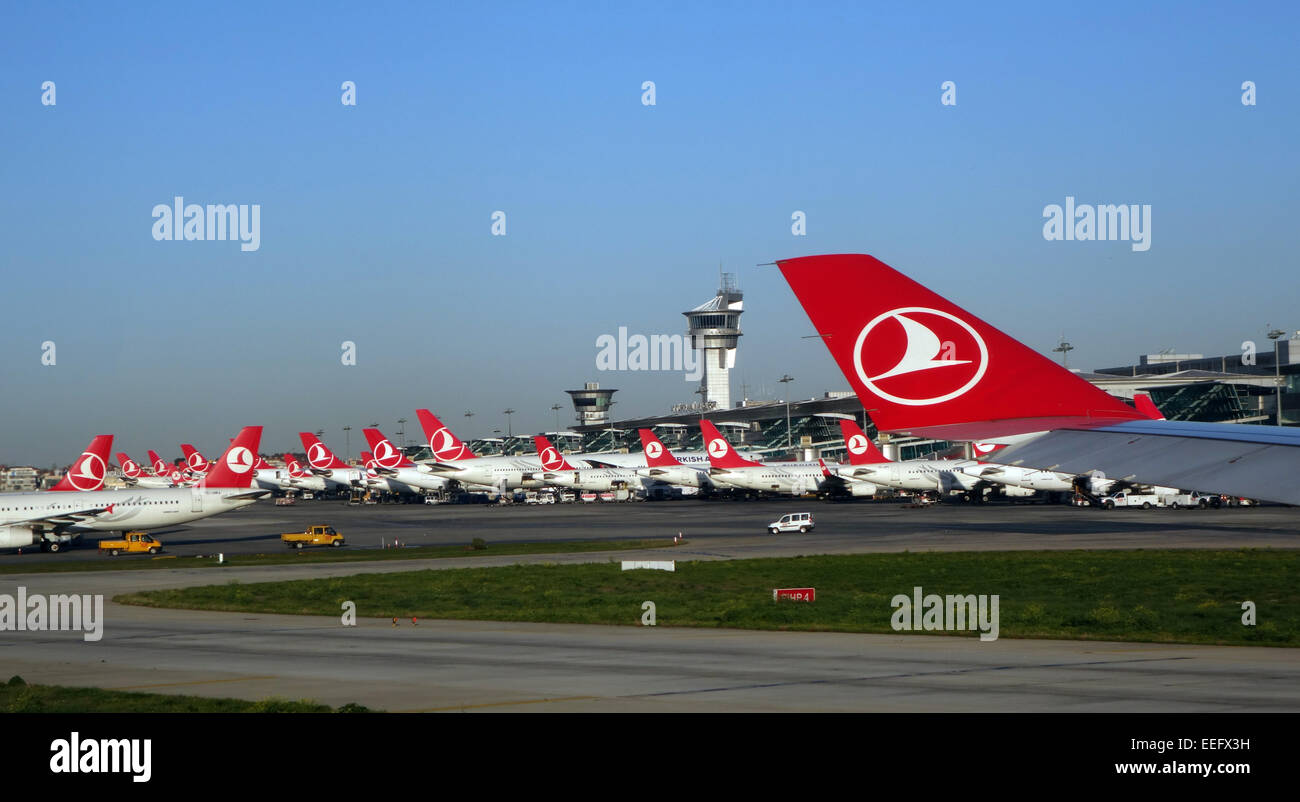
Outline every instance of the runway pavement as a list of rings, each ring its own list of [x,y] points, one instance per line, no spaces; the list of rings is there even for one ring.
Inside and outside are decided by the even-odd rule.
[[[963,637],[675,629],[665,609],[656,628],[451,621],[391,622],[361,618],[357,627],[343,627],[338,619],[145,609],[106,603],[104,639],[88,644],[75,633],[0,632],[0,680],[19,673],[29,681],[213,696],[310,698],[336,705],[352,701],[387,710],[559,711],[844,710],[865,711],[1300,711],[1300,651],[1285,649],[1001,639],[993,644]],[[352,542],[403,532],[408,543],[451,542],[666,536],[683,528],[691,542],[660,553],[679,559],[714,559],[820,553],[941,549],[1268,546],[1290,548],[1300,545],[1291,508],[1110,512],[1059,507],[943,507],[913,510],[896,505],[717,504],[677,503],[538,508],[258,507],[191,526],[164,541],[207,553],[251,545],[256,552],[276,548],[278,534],[320,519],[353,532]],[[103,593],[108,596],[127,590],[521,562],[601,562],[629,555],[605,552],[569,555],[493,556],[371,563],[6,575],[0,578],[0,591]],[[819,523],[815,534],[772,536],[762,534],[762,524],[795,507],[812,509]]]

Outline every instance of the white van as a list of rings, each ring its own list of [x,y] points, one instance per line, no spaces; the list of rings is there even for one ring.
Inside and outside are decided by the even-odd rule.
[[[783,516],[778,520],[769,524],[768,529],[769,533],[774,534],[785,532],[795,532],[806,533],[815,527],[814,514],[806,513],[792,513]]]

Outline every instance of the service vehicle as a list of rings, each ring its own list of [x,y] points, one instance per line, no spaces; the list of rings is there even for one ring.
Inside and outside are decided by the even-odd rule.
[[[331,526],[325,525],[313,525],[304,532],[298,533],[285,533],[281,535],[281,539],[288,547],[301,549],[309,545],[325,545],[336,547],[344,546],[344,537]]]
[[[147,533],[134,531],[127,532],[123,538],[111,540],[101,540],[98,545],[101,554],[107,552],[109,556],[117,556],[121,553],[141,553],[156,554],[163,550],[163,544]]]
[[[1164,497],[1154,494],[1143,494],[1124,492],[1119,492],[1107,497],[1102,500],[1102,508],[1109,510],[1119,507],[1139,507],[1146,509],[1165,506]]]
[[[803,512],[787,514],[768,525],[768,531],[772,534],[787,532],[795,532],[806,533],[815,527],[814,517],[812,513]]]

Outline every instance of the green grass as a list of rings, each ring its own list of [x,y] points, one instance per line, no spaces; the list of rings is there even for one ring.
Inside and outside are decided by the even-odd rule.
[[[259,701],[118,691],[101,689],[44,685],[28,685],[17,676],[0,685],[0,712],[9,713],[300,713],[373,712],[361,706],[350,704],[337,709],[308,700],[297,701],[274,698]]]
[[[672,626],[891,633],[892,598],[920,585],[926,594],[999,594],[1001,637],[1083,639],[1286,646],[1300,646],[1300,594],[1296,581],[1300,552],[1287,550],[1138,550],[879,554],[677,563],[677,572],[621,571],[616,563],[573,565],[530,565],[391,573],[287,582],[221,585],[126,594],[118,602],[164,607],[339,616],[343,600],[353,601],[362,617],[407,617],[629,625],[639,624],[643,600],[656,602],[658,626]],[[772,602],[773,587],[816,587],[816,603]],[[1241,604],[1248,599],[1257,605],[1257,626],[1243,626]]]
[[[316,547],[294,550],[283,547],[275,553],[247,554],[226,554],[225,566],[241,566],[355,562],[463,557],[590,552],[660,548],[674,546],[672,539],[651,539],[647,540],[605,540],[487,544],[483,550],[464,545],[428,546],[379,549]],[[215,568],[222,568],[215,557],[169,556],[128,555],[89,560],[45,561],[0,566],[0,574],[54,573],[83,571]]]

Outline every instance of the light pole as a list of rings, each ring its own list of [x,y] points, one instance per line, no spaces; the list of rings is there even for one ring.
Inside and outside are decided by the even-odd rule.
[[[1267,335],[1274,343],[1275,371],[1276,405],[1276,425],[1282,426],[1282,387],[1280,375],[1280,359],[1279,338],[1287,332],[1279,329],[1269,329]]]
[[[399,440],[403,449],[405,449],[405,438],[404,425],[408,420],[404,418],[398,419],[399,428],[398,432]]]
[[[786,400],[787,424],[787,451],[792,451],[792,435],[791,430],[790,407],[788,383],[794,381],[793,377],[784,374],[778,381],[786,386],[785,390]]]
[[[512,408],[508,408],[502,413],[507,416],[508,422],[507,438],[513,437],[512,430],[512,421],[511,417],[516,411]]]
[[[562,409],[562,405],[557,403],[552,405],[551,409],[555,412],[556,424],[556,436],[558,437],[560,429],[558,415],[559,410]]]
[[[350,461],[350,431],[352,427],[346,425],[342,428],[345,433],[345,447],[346,451],[345,462]]]
[[[1053,352],[1058,352],[1062,354],[1063,366],[1068,369],[1068,352],[1075,349],[1072,345],[1064,339],[1064,335],[1062,333],[1061,341],[1057,347],[1053,349]]]

